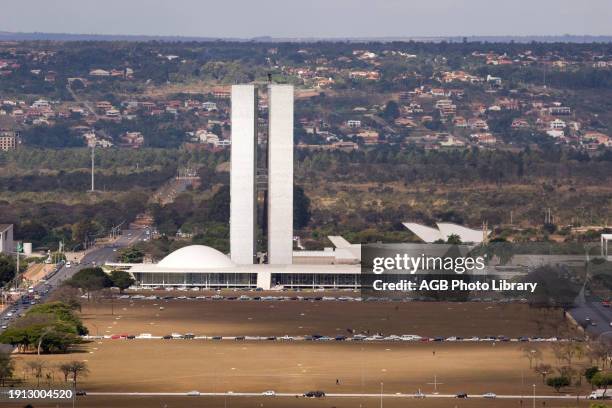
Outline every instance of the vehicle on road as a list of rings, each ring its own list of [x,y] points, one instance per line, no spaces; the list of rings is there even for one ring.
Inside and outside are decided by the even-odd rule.
[[[496,398],[496,394],[491,392],[490,392],[483,394],[483,398],[491,399],[495,399]]]
[[[199,396],[201,392],[194,390],[192,391],[187,392],[187,396]]]
[[[414,394],[414,398],[422,399],[426,397],[426,393],[425,395],[420,389],[418,392]]]
[[[304,397],[311,398],[320,398],[325,397],[325,392],[323,391],[318,390],[316,391],[309,391],[303,394]]]
[[[612,394],[612,391],[611,391],[604,389],[598,389],[594,391],[588,396],[589,401],[590,400],[607,400],[612,399],[612,396],[609,394]]]
[[[276,392],[272,390],[267,390],[262,393],[263,396],[275,396],[276,394]]]
[[[464,392],[460,392],[455,395],[456,398],[468,398],[468,394]]]

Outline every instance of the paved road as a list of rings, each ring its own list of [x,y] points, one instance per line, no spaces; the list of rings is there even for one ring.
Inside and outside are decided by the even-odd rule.
[[[41,302],[46,297],[64,281],[70,278],[78,271],[83,268],[95,265],[102,265],[108,261],[113,261],[116,257],[117,248],[129,246],[144,238],[145,234],[145,230],[125,230],[113,245],[109,245],[101,246],[92,250],[84,256],[79,265],[74,265],[70,267],[63,266],[50,278],[44,283],[39,283],[34,287],[34,291],[38,293],[46,293],[40,298]],[[27,311],[32,305],[19,303],[12,307],[7,307],[4,311],[0,312],[0,317],[1,325],[9,325],[18,315]],[[4,330],[0,327],[0,333]]]
[[[390,394],[370,393],[326,393],[326,398],[382,398],[418,398],[417,394],[403,393]],[[96,396],[189,396],[191,393],[183,392],[87,392],[87,395]],[[198,394],[191,394],[191,396],[210,397],[228,396],[241,397],[262,397],[264,393],[219,392],[215,393],[209,392],[201,392]],[[547,399],[576,400],[576,395],[557,395],[536,395],[534,399]],[[496,399],[515,399],[532,400],[534,395],[497,395]],[[456,398],[456,394],[426,394],[425,398]],[[302,396],[302,394],[288,393],[276,393],[273,397],[289,397],[293,398]],[[484,399],[484,395],[476,394],[472,395],[468,393],[469,399],[479,398]],[[580,396],[579,399],[583,400],[587,399],[587,396]]]
[[[605,308],[598,302],[586,301],[571,311],[571,313],[575,320],[580,324],[586,324],[589,318],[589,322],[587,328],[587,332],[593,336],[596,337],[604,333],[612,331],[612,327],[610,324],[612,321],[612,310],[609,308]]]
[[[569,311],[570,313],[577,323],[582,325],[586,325],[586,329],[587,333],[596,338],[605,333],[609,335],[612,330],[612,308],[606,308],[602,306],[600,302],[587,298],[585,294],[586,288],[586,283],[575,301],[576,307]]]

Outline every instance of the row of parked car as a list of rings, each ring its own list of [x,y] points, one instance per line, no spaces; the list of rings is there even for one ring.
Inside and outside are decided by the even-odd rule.
[[[400,302],[423,301],[429,301],[433,299],[421,297],[413,298],[408,297],[404,298],[372,297],[348,296],[286,296],[250,296],[246,295],[234,296],[226,296],[218,294],[210,296],[201,295],[197,296],[193,296],[181,295],[177,296],[167,295],[163,296],[159,295],[150,295],[146,296],[141,294],[126,294],[118,296],[119,299],[130,300],[213,300],[227,300],[250,301],[338,301],[349,302],[354,301],[377,302]],[[490,298],[474,298],[468,300],[472,302],[491,302],[495,301],[499,303],[520,302],[526,302],[526,299],[501,299],[497,300]]]
[[[430,337],[425,337],[417,335],[368,335],[358,334],[350,336],[341,335],[335,336],[327,336],[318,334],[298,336],[212,336],[196,335],[192,333],[181,334],[177,333],[168,334],[163,336],[155,336],[149,333],[142,333],[137,335],[125,334],[118,334],[99,336],[82,336],[86,339],[160,339],[171,340],[182,339],[215,340],[254,341],[367,341],[383,341],[428,342],[562,342],[571,340],[575,341],[579,339],[560,339],[556,337],[542,338],[544,337],[525,337],[511,338],[506,336],[464,337],[455,336],[447,337],[442,336]]]

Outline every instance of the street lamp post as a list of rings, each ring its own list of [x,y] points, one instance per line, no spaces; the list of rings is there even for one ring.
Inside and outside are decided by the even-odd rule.
[[[380,390],[380,408],[383,408],[383,383],[381,380],[380,387],[381,385]]]
[[[533,408],[537,407],[536,406],[536,384],[533,384]]]

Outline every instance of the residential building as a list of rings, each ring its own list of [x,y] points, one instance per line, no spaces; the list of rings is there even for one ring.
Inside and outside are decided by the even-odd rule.
[[[553,106],[548,109],[550,114],[553,115],[570,115],[571,113],[571,109],[570,107],[562,106]]]
[[[139,132],[126,132],[125,134],[121,136],[121,140],[122,140],[124,146],[134,148],[136,149],[141,147],[144,143],[144,136]]]
[[[112,74],[109,71],[101,69],[95,69],[89,72],[90,77],[91,76],[96,77],[108,77]]]
[[[17,132],[8,130],[0,130],[0,151],[7,151],[16,149],[17,145]]]
[[[567,125],[566,125],[565,121],[564,121],[560,119],[555,119],[549,122],[549,129],[554,130],[560,130],[564,129]]]
[[[480,144],[487,145],[493,145],[497,143],[497,138],[490,133],[486,132],[484,133],[478,133],[472,134],[469,136]]]
[[[530,126],[528,122],[526,120],[522,119],[514,119],[511,125],[512,128],[517,129],[522,129],[529,128]]]
[[[200,105],[202,109],[210,112],[211,111],[217,111],[218,109],[217,104],[214,102],[204,102]]]
[[[600,132],[587,132],[582,137],[583,141],[588,143],[592,143],[612,147],[612,138],[609,136]]]
[[[477,118],[473,118],[468,121],[468,125],[471,129],[480,130],[488,130],[489,128],[487,123],[485,120]]]

